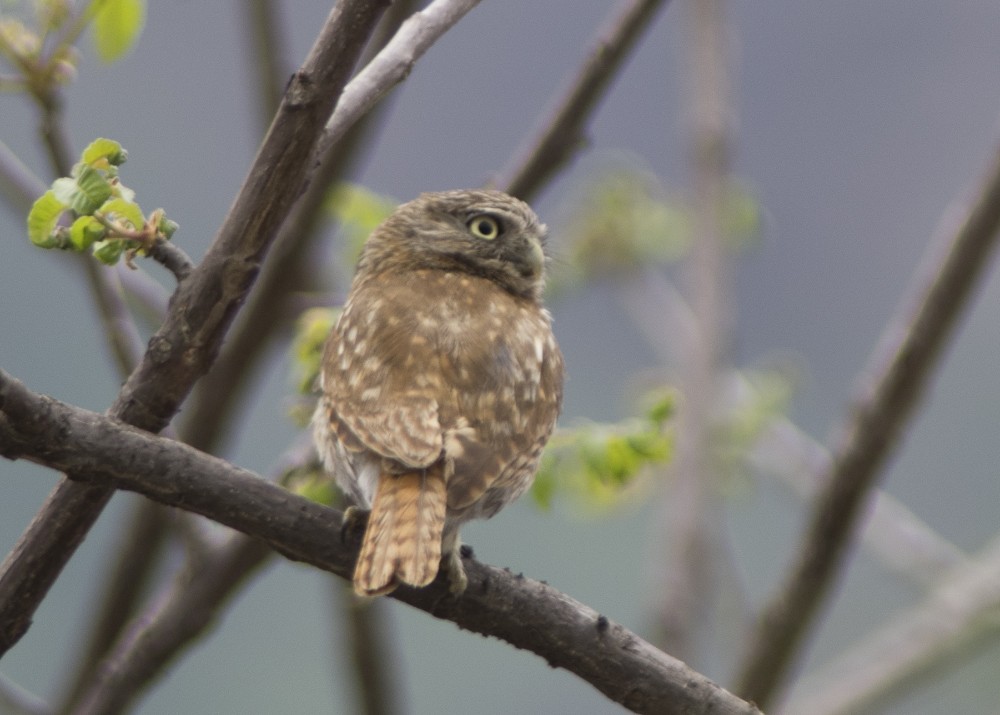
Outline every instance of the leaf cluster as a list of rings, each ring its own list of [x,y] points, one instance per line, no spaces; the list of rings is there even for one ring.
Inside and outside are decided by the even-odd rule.
[[[33,244],[46,249],[54,248],[82,252],[92,248],[95,258],[108,265],[114,265],[124,254],[128,264],[136,253],[146,253],[159,241],[169,240],[179,226],[168,218],[162,209],[156,209],[147,217],[135,200],[135,193],[119,181],[118,169],[127,160],[127,153],[117,141],[101,138],[92,142],[81,155],[81,160],[74,165],[70,176],[56,179],[51,188],[34,203],[27,218],[28,235]],[[75,217],[69,225],[63,220],[67,213]]]

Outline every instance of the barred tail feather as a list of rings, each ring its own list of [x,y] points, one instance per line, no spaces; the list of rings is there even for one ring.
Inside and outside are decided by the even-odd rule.
[[[391,592],[400,583],[421,587],[431,583],[437,574],[440,562],[447,501],[444,479],[440,467],[397,475],[384,474],[379,479],[353,579],[355,593],[365,596],[376,596]]]

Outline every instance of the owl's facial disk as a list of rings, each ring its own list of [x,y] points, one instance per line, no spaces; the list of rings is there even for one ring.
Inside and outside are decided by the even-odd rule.
[[[407,226],[405,251],[413,257],[412,265],[424,267],[435,266],[445,270],[455,270],[490,279],[516,295],[536,299],[540,298],[545,278],[545,255],[543,246],[546,235],[546,228],[527,204],[502,192],[482,190],[429,193],[400,207],[386,224],[405,217]]]

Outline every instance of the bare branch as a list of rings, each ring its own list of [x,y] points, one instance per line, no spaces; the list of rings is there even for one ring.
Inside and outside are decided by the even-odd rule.
[[[941,577],[936,587],[922,603],[901,613],[818,672],[803,680],[799,689],[802,694],[792,699],[782,712],[806,715],[845,715],[869,710],[875,705],[903,692],[906,686],[921,681],[931,674],[939,674],[943,665],[969,654],[971,645],[1000,636],[1000,544],[1000,538],[996,538],[985,550]]]
[[[677,456],[671,466],[673,479],[667,481],[662,507],[667,514],[661,521],[669,531],[660,538],[665,563],[660,566],[665,582],[661,602],[657,604],[657,618],[665,647],[687,659],[696,654],[695,634],[711,617],[721,545],[718,506],[714,501],[720,465],[716,445],[721,381],[725,375],[730,325],[731,277],[724,226],[730,158],[730,87],[723,0],[702,0],[689,6],[688,41],[692,79],[691,160],[694,242],[683,276],[691,321],[682,341],[679,389],[684,397],[677,425]],[[661,332],[668,333],[670,328],[661,325]]]
[[[286,556],[350,578],[358,543],[346,547],[336,538],[342,523],[340,513],[291,493],[243,469],[172,440],[155,436],[101,415],[70,406],[32,392],[0,370],[0,453],[10,458],[24,458],[110,486],[137,491],[157,501],[200,514],[260,539]],[[445,577],[426,589],[398,589],[393,597],[472,631],[496,637],[542,656],[551,665],[572,671],[612,699],[637,712],[664,715],[687,713],[759,714],[758,710],[600,614],[545,584],[469,559],[464,562],[470,585],[461,599],[450,598]]]
[[[414,14],[404,22],[397,33],[376,56],[345,87],[343,97],[327,124],[319,146],[319,154],[326,154],[330,146],[339,142],[349,128],[362,116],[372,109],[385,94],[406,78],[419,58],[449,29],[461,19],[466,13],[478,4],[480,0],[434,0],[425,9]]]
[[[177,245],[165,240],[157,240],[148,251],[148,255],[173,274],[178,283],[184,281],[194,269],[194,264],[182,249]]]
[[[202,450],[215,452],[233,427],[232,418],[234,410],[244,396],[261,360],[274,340],[288,330],[293,314],[292,298],[307,285],[314,263],[309,248],[318,237],[329,187],[352,171],[360,153],[369,145],[380,112],[373,112],[363,116],[337,143],[328,145],[326,153],[320,156],[307,189],[281,227],[269,257],[243,310],[213,368],[199,384],[192,398],[181,428],[181,434],[184,441]],[[394,35],[414,4],[413,0],[397,0],[386,13],[373,34],[369,48],[381,48]]]
[[[250,288],[277,229],[301,191],[309,172],[316,142],[355,61],[385,6],[370,0],[344,0],[336,4],[302,68],[292,77],[280,108],[230,212],[201,265],[179,286],[164,323],[150,342],[149,349],[120,392],[110,412],[114,418],[157,432],[167,424],[195,382],[210,366],[232,320]],[[109,500],[113,489],[65,480],[58,485],[0,570],[0,655],[26,631],[32,613]]]
[[[219,612],[249,576],[266,562],[273,552],[262,542],[237,534],[199,565],[195,573],[183,571],[176,577],[170,591],[154,605],[152,612],[136,619],[101,665],[76,705],[65,711],[76,715],[95,715],[122,711],[166,672],[166,665],[208,628],[216,623]]]
[[[19,213],[27,214],[33,202],[46,191],[46,187],[42,182],[20,159],[4,142],[0,141],[0,188],[11,204]]]
[[[121,546],[93,608],[86,640],[79,653],[75,653],[71,663],[71,673],[68,678],[59,712],[67,712],[70,703],[76,702],[82,693],[94,681],[96,668],[118,638],[125,624],[135,614],[140,599],[157,566],[161,561],[168,532],[166,525],[167,510],[160,504],[142,498],[135,504],[129,521],[121,530],[123,537],[118,540]]]
[[[959,223],[940,235],[914,280],[913,295],[892,319],[864,376],[854,410],[845,421],[830,469],[826,474],[803,544],[787,577],[764,610],[742,666],[737,691],[765,707],[784,682],[801,643],[823,603],[852,543],[858,518],[884,464],[892,454],[929,381],[944,348],[990,260],[1000,226],[1000,152],[995,153],[992,166],[975,199]]]
[[[28,692],[0,673],[0,708],[3,708],[3,712],[13,715],[50,715],[53,711],[47,704],[34,694]]]
[[[935,585],[945,572],[966,562],[968,557],[963,551],[939,534],[904,505],[887,492],[876,489],[863,517],[864,524],[861,535],[865,546],[879,558],[886,567],[920,585],[929,587]],[[818,478],[829,471],[831,458],[826,449],[787,419],[778,419],[768,426],[751,451],[749,459],[763,473],[773,475],[805,499],[811,499],[819,489]]]
[[[535,136],[518,152],[512,165],[501,172],[495,183],[509,193],[528,201],[585,143],[584,128],[609,87],[612,80],[646,28],[651,24],[657,12],[668,4],[663,0],[632,0],[617,13],[599,34],[594,47],[560,99],[545,113]]]
[[[351,584],[338,580],[330,584],[332,589],[336,591],[335,607],[340,618],[334,622],[334,632],[338,644],[350,655],[352,679],[356,686],[358,702],[356,711],[367,715],[390,715],[401,712],[401,679],[394,666],[394,659],[385,656],[392,651],[389,635],[385,632],[389,614],[386,604],[381,599],[363,600],[356,598]]]

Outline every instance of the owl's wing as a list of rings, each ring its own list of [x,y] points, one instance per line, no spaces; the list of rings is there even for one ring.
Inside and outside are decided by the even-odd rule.
[[[331,426],[343,446],[350,451],[370,451],[410,468],[427,468],[440,457],[443,444],[438,401],[434,398],[440,389],[438,372],[432,369],[436,362],[431,343],[403,324],[399,302],[404,301],[391,286],[374,295],[363,291],[348,302],[326,347],[323,364],[323,390],[330,408]]]
[[[333,406],[331,412],[331,422],[339,440],[348,450],[357,452],[368,450],[414,468],[427,468],[440,457],[442,447],[441,429],[438,421],[437,404],[434,400],[417,395],[395,399],[391,409],[368,410],[352,400],[350,396],[342,393],[333,397]]]

